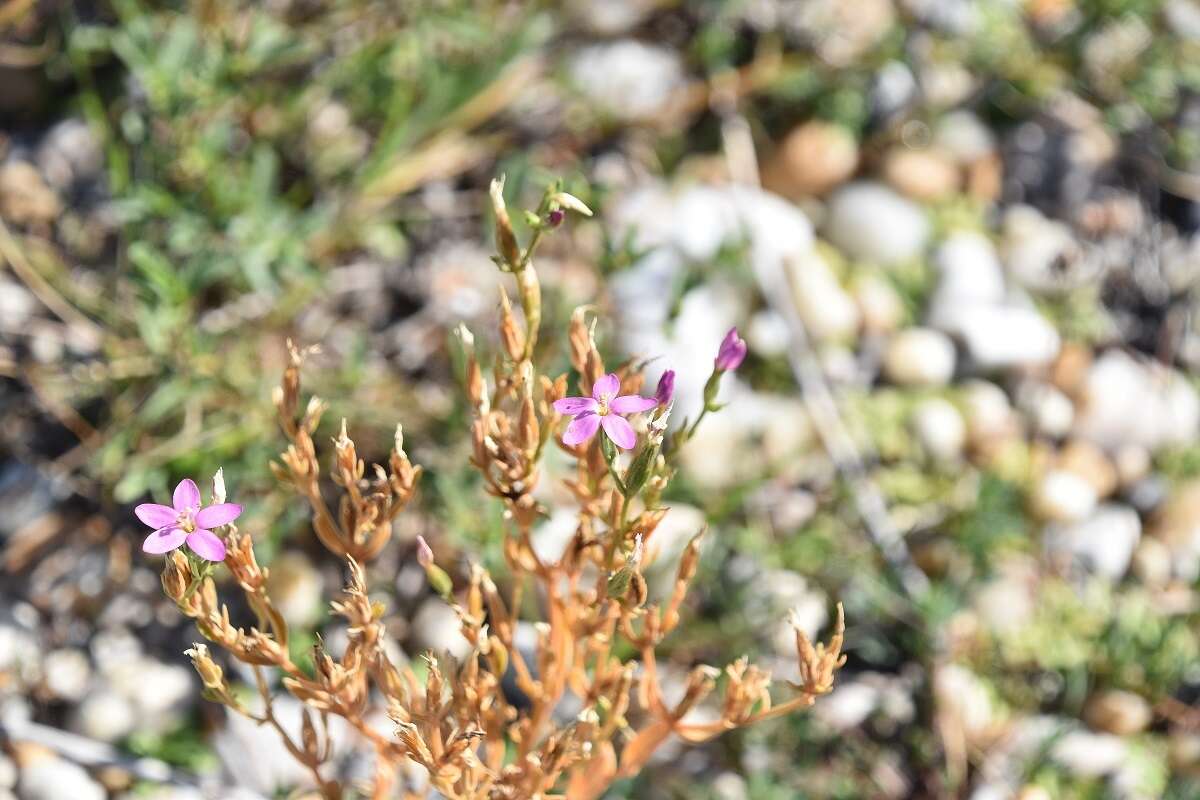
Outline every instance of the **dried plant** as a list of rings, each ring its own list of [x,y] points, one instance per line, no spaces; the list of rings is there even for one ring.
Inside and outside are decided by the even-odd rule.
[[[804,708],[830,689],[842,663],[842,609],[830,644],[814,644],[796,627],[800,682],[773,698],[769,673],[740,658],[721,671],[701,664],[690,671],[681,700],[668,703],[660,685],[655,649],[680,623],[685,597],[698,568],[702,530],[685,547],[669,598],[653,600],[644,575],[647,547],[668,510],[660,500],[673,473],[672,460],[706,414],[720,409],[715,397],[722,373],[739,367],[747,348],[733,330],[716,355],[703,410],[693,422],[667,433],[675,375],[666,373],[653,398],[639,396],[643,378],[630,364],[608,372],[583,309],[573,315],[567,335],[581,396],[567,398],[568,376],[540,374],[535,357],[542,299],[531,256],[544,234],[560,224],[566,212],[591,213],[579,200],[551,186],[537,211],[527,215],[533,234],[524,248],[513,231],[498,180],[492,188],[500,269],[515,279],[521,319],[502,290],[498,338],[503,346],[488,382],[467,328],[457,330],[466,360],[465,386],[473,412],[471,462],[506,512],[504,592],[483,567],[472,566],[464,586],[457,587],[422,539],[416,555],[435,591],[454,609],[471,650],[465,659],[426,653],[424,679],[386,656],[382,605],[369,600],[364,567],[390,541],[393,521],[413,498],[421,470],[408,459],[399,427],[386,466],[365,467],[344,422],[333,444],[331,477],[340,494],[336,509],[326,503],[314,435],[326,405],[313,396],[301,410],[300,370],[306,354],[295,348],[274,399],[288,447],[273,468],[276,476],[309,504],[315,533],[326,550],[348,564],[349,584],[331,609],[349,625],[349,644],[339,659],[316,647],[310,673],[289,656],[288,627],[266,591],[267,570],[257,564],[250,537],[232,525],[241,508],[227,502],[220,472],[214,481],[212,505],[203,509],[194,483],[182,483],[173,506],[139,506],[138,516],[157,530],[147,539],[147,551],[168,552],[162,586],[204,638],[253,670],[261,703],[253,707],[234,689],[204,643],[188,651],[209,699],[277,730],[289,752],[309,770],[321,797],[425,798],[432,789],[450,799],[596,798],[616,779],[636,775],[669,736],[699,743],[732,729]],[[546,447],[559,447],[575,460],[566,484],[579,509],[576,533],[557,562],[542,560],[532,545],[532,528],[545,511],[534,496]],[[365,785],[341,781],[331,761],[330,718],[339,716],[374,749],[374,778]],[[234,624],[212,577],[223,562],[257,619],[249,629]],[[304,704],[298,738],[277,721],[270,670],[279,671],[283,689]],[[517,647],[518,614],[538,608],[532,656]],[[376,723],[382,708],[395,724],[395,736],[385,735]],[[221,549],[202,533],[206,521],[216,527]],[[582,708],[564,723],[563,707]],[[501,687],[507,674],[518,691]],[[693,713],[708,700],[711,713]]]

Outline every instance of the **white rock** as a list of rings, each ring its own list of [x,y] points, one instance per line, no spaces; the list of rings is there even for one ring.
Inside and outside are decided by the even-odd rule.
[[[1063,278],[1062,265],[1076,262],[1080,256],[1080,249],[1068,226],[1060,222],[1048,219],[1032,206],[1014,205],[1007,210],[1004,221],[1003,257],[1006,267],[1015,280],[1025,287],[1036,290],[1051,290],[1073,285]]]
[[[1061,522],[1076,522],[1084,519],[1095,509],[1098,497],[1095,487],[1083,477],[1073,472],[1065,470],[1051,470],[1044,475],[1038,483],[1034,492],[1033,503],[1036,510],[1043,519]]]
[[[471,645],[461,633],[459,620],[456,614],[445,602],[438,598],[430,598],[423,603],[412,620],[412,626],[414,637],[420,651],[430,650],[435,653],[446,652],[457,658],[465,657],[471,650]]]
[[[87,691],[91,674],[91,666],[86,654],[77,649],[59,649],[48,654],[42,664],[43,682],[47,690],[57,698],[73,702],[80,700]]]
[[[816,339],[843,339],[853,336],[857,331],[860,320],[858,308],[850,295],[839,284],[833,272],[820,254],[814,250],[804,256],[787,260],[796,309],[803,321],[808,332]]]
[[[609,113],[624,120],[636,120],[650,117],[663,111],[674,93],[683,85],[684,73],[679,55],[674,49],[646,44],[634,39],[625,39],[614,42],[584,47],[573,59],[570,70],[573,81],[590,100]]]
[[[1051,384],[1030,382],[1022,386],[1018,392],[1018,404],[1031,420],[1035,429],[1041,434],[1056,438],[1064,437],[1070,432],[1074,417],[1074,405],[1068,396]]]
[[[1005,392],[995,384],[984,380],[971,380],[964,385],[963,402],[970,436],[977,440],[989,439],[1004,435],[1011,430],[1013,421],[1013,412]]]
[[[1098,358],[1089,371],[1082,390],[1083,397],[1075,424],[1075,432],[1109,449],[1128,444],[1139,445],[1152,451],[1168,444],[1183,444],[1194,440],[1200,431],[1200,398],[1184,376],[1155,364],[1140,363],[1122,351],[1112,350]]]
[[[135,729],[137,721],[132,703],[119,693],[106,689],[87,695],[76,709],[76,726],[79,732],[91,738],[106,742],[114,742],[128,735]]]
[[[942,117],[935,128],[933,141],[935,145],[948,151],[963,163],[973,162],[990,154],[995,148],[995,140],[990,129],[973,113],[963,110],[951,112]]]
[[[972,362],[985,369],[1046,365],[1056,357],[1061,345],[1060,338],[1055,327],[1035,309],[1011,305],[974,308],[962,315],[957,324],[957,333],[962,339]]]
[[[271,563],[267,583],[269,593],[278,610],[291,627],[305,628],[314,624],[322,614],[324,583],[321,575],[307,556],[297,551],[290,550],[282,553]]]
[[[836,685],[829,695],[818,700],[814,708],[814,714],[823,722],[839,732],[858,727],[876,710],[880,699],[880,693],[877,688],[860,681],[852,681]]]
[[[269,797],[312,786],[311,773],[291,756],[283,744],[277,731],[268,725],[259,725],[239,714],[231,714],[226,717],[226,724],[212,738],[213,748],[236,786],[256,792],[261,796]],[[295,740],[299,740],[302,723],[302,707],[299,701],[285,694],[274,701],[273,711],[281,726]],[[334,744],[334,758],[361,744],[343,719],[330,715],[330,738]],[[251,710],[258,712],[260,701],[251,702]]]
[[[1136,511],[1128,507],[1115,504],[1103,504],[1085,520],[1080,522],[1048,525],[1045,532],[1045,544],[1047,552],[1052,555],[1066,555],[1093,573],[1115,580],[1119,579],[1127,572],[1135,549],[1141,536],[1141,523]]]
[[[885,333],[893,331],[899,327],[904,318],[904,304],[899,294],[889,281],[876,275],[867,275],[856,280],[852,290],[863,321],[863,326],[866,331],[874,333]]]
[[[995,249],[990,240],[981,234],[969,231],[958,231],[950,235],[937,249],[934,259],[939,275],[939,281],[931,302],[930,320],[935,324],[940,324],[940,317],[962,305],[994,305],[1003,302],[1006,294],[1002,267]]]
[[[569,508],[561,507],[555,510],[549,518],[535,527],[532,537],[532,546],[539,560],[545,563],[554,563],[558,562],[575,535],[578,525],[577,515]]]
[[[18,778],[18,771],[16,765],[8,756],[0,755],[0,789],[9,790],[16,786]]]
[[[86,770],[76,764],[54,757],[38,759],[21,770],[18,792],[22,800],[106,800],[107,794],[101,785],[90,777]]]
[[[933,691],[939,711],[947,713],[960,725],[969,742],[980,742],[988,737],[1002,714],[988,686],[975,674],[961,665],[947,664],[936,669],[933,678]]]
[[[768,309],[760,311],[754,314],[746,331],[746,340],[750,349],[764,357],[774,357],[784,355],[790,345],[790,334],[786,322],[782,316]]]
[[[954,373],[955,353],[953,342],[941,332],[926,328],[910,328],[900,332],[890,341],[884,360],[884,370],[889,379],[898,384],[909,386],[939,386],[947,384]]]
[[[861,182],[848,185],[836,191],[829,204],[826,232],[831,242],[853,258],[886,266],[910,260],[919,256],[924,249],[929,233],[929,223],[921,207],[904,198],[890,189],[876,183]]]
[[[1115,735],[1095,733],[1081,730],[1069,733],[1054,743],[1051,752],[1052,758],[1078,777],[1099,777],[1117,770],[1124,762],[1127,756],[1127,748],[1123,739]]]
[[[696,507],[687,504],[673,503],[666,515],[645,544],[644,562],[651,573],[660,571],[667,572],[673,577],[678,566],[678,561],[690,540],[705,527],[706,519],[703,511]]]
[[[912,420],[916,434],[925,450],[936,459],[950,461],[958,459],[962,454],[966,441],[966,424],[958,409],[948,401],[940,398],[931,398],[921,402],[914,410]]]

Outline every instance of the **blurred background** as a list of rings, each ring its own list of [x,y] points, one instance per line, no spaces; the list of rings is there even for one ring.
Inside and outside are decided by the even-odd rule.
[[[343,579],[266,467],[283,446],[269,398],[291,339],[323,348],[306,369],[306,386],[331,402],[327,434],[345,416],[365,458],[383,457],[401,420],[410,454],[427,469],[419,498],[373,571],[401,654],[460,647],[450,611],[430,593],[411,552],[420,533],[459,571],[470,557],[498,565],[502,520],[467,464],[466,417],[447,331],[465,320],[488,350],[497,301],[486,187],[504,172],[510,206],[530,207],[556,176],[598,214],[565,226],[539,251],[548,341],[579,303],[598,306],[602,347],[612,361],[636,354],[679,373],[680,415],[695,407],[720,336],[738,324],[751,356],[726,388],[731,409],[708,420],[686,452],[662,536],[661,579],[705,516],[713,525],[684,626],[666,645],[675,680],[699,659],[722,665],[744,653],[790,674],[789,610],[810,633],[827,635],[834,601],[846,605],[849,661],[834,692],[810,712],[731,734],[699,748],[667,747],[641,778],[616,785],[609,798],[731,800],[806,798],[1200,798],[1200,406],[1196,318],[1200,267],[1200,4],[1197,0],[617,0],[552,3],[445,0],[0,1],[0,746],[0,800],[289,797],[306,779],[272,736],[205,703],[182,651],[196,637],[162,593],[130,507],[222,468],[296,635],[297,659],[317,637],[345,639],[320,603]],[[560,546],[574,523],[556,514],[538,529],[542,547]],[[791,290],[763,293],[781,273]]]

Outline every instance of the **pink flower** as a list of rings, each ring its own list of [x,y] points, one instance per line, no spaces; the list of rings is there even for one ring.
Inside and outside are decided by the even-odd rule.
[[[173,493],[173,507],[150,503],[138,505],[134,511],[139,520],[155,530],[143,542],[144,553],[163,554],[176,549],[186,542],[189,548],[203,559],[215,562],[223,561],[226,553],[225,544],[210,529],[230,523],[240,515],[242,507],[236,504],[224,503],[201,507],[201,497],[196,482],[186,478],[178,484]]]
[[[654,399],[658,405],[664,407],[670,404],[673,398],[675,389],[675,371],[667,369],[662,375],[657,385]]]
[[[650,410],[657,406],[657,400],[634,395],[616,396],[620,389],[620,382],[616,374],[609,374],[596,381],[591,397],[567,397],[554,402],[556,412],[574,416],[563,437],[564,444],[574,446],[589,441],[602,426],[609,439],[622,449],[632,449],[636,443],[636,435],[629,423],[621,416]]]
[[[744,359],[747,353],[747,344],[740,338],[736,327],[729,330],[722,342],[715,360],[715,367],[721,371],[728,371],[737,369]]]

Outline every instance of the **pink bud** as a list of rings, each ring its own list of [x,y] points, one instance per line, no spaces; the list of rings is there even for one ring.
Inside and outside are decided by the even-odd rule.
[[[658,382],[654,398],[660,407],[669,405],[673,398],[675,389],[675,372],[672,370],[667,370],[663,374]]]
[[[417,536],[417,558],[418,562],[423,568],[427,568],[434,563],[434,556],[432,550],[426,541],[422,536]]]
[[[747,353],[747,344],[740,338],[736,327],[729,330],[722,342],[715,360],[715,365],[718,370],[723,371],[736,370],[743,361]]]

